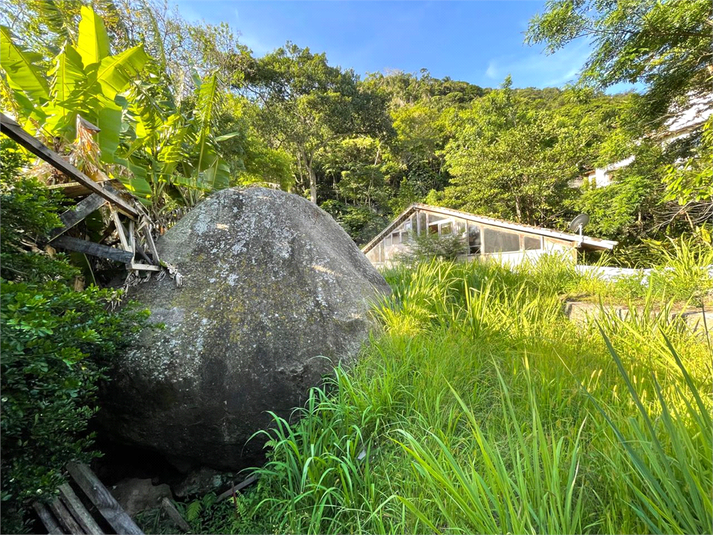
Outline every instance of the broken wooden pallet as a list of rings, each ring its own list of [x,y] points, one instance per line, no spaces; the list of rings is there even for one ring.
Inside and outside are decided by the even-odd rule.
[[[105,533],[99,525],[105,522],[118,534],[137,535],[143,535],[142,531],[122,508],[116,500],[87,465],[80,463],[71,463],[66,466],[70,476],[102,518],[95,519],[79,497],[68,483],[63,484],[59,489],[59,496],[48,505],[36,502],[33,506],[49,534],[78,534],[101,535]]]
[[[53,245],[68,250],[124,263],[132,270],[153,271],[161,271],[160,260],[151,234],[153,226],[147,215],[133,202],[122,197],[121,193],[110,185],[109,180],[97,182],[72,165],[65,159],[24,130],[16,121],[0,113],[0,131],[37,156],[73,180],[91,194],[60,216],[63,226],[52,231],[46,240]],[[112,212],[112,219],[121,242],[121,249],[62,235],[97,210],[107,204]],[[129,228],[128,233],[119,217],[120,213],[128,219]],[[136,237],[140,232],[149,251],[144,250]],[[144,262],[136,261],[137,254],[143,258]],[[98,128],[91,125],[94,132],[99,132]]]

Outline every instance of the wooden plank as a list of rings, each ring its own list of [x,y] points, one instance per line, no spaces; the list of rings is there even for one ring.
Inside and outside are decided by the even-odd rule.
[[[43,504],[38,502],[34,502],[33,507],[37,513],[45,527],[48,531],[48,534],[55,535],[62,535],[63,533],[59,525],[51,513],[47,506]]]
[[[241,491],[245,488],[253,484],[258,480],[258,476],[253,474],[248,477],[243,481],[237,485],[232,487],[218,496],[215,502],[218,502],[230,497],[234,494]]]
[[[70,198],[87,196],[92,193],[86,186],[77,182],[53,184],[47,186],[48,189],[60,190],[64,196]],[[99,180],[95,181],[96,184],[103,185],[104,189],[108,190],[108,185],[113,182],[115,182],[115,179],[108,179],[106,180]]]
[[[67,236],[61,236],[52,242],[53,246],[61,247],[68,250],[108,259],[127,264],[132,262],[133,258],[133,254],[127,251],[95,243],[80,239]]]
[[[190,526],[181,515],[172,502],[166,497],[164,497],[161,502],[161,506],[167,514],[173,523],[182,531],[187,533],[191,530]]]
[[[58,497],[49,504],[50,509],[58,520],[61,526],[65,529],[67,533],[75,534],[79,534],[83,533],[82,529],[69,512],[64,504]]]
[[[66,211],[60,215],[60,219],[64,226],[57,228],[50,232],[50,241],[59,236],[80,222],[107,202],[105,199],[96,194],[91,194],[90,196],[82,200],[72,209]]]
[[[128,216],[134,219],[138,217],[138,212],[126,201],[115,194],[106,190],[97,183],[28,133],[17,123],[0,112],[0,131],[37,156],[50,164],[68,176],[115,205],[119,209]]]
[[[80,463],[70,463],[66,466],[70,474],[87,496],[97,508],[102,515],[116,531],[117,534],[136,535],[143,535],[143,533],[87,465]]]
[[[130,267],[130,269],[135,270],[154,271],[159,272],[157,271],[161,271],[161,267],[149,264],[131,262]]]
[[[122,248],[126,251],[132,252],[132,259],[133,257],[133,251],[130,249],[126,234],[126,230],[120,220],[118,212],[111,207],[111,215],[121,242]]]
[[[91,535],[103,535],[103,532],[94,519],[81,502],[68,483],[64,483],[59,488],[60,494],[60,498],[81,527],[83,533]]]
[[[152,230],[151,226],[147,225],[143,229],[146,240],[149,246],[150,251],[152,255],[154,263],[160,266],[160,260],[156,246],[152,236],[151,230]]]
[[[134,221],[130,219],[129,224],[129,228],[128,232],[129,240],[129,250],[133,253],[135,258],[136,254],[136,247],[135,232],[135,228]]]

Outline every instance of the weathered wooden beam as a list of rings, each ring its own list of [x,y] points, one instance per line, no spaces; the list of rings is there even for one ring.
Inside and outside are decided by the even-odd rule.
[[[236,493],[241,491],[245,488],[255,483],[258,479],[257,475],[254,474],[247,477],[247,478],[237,485],[233,486],[221,494],[216,498],[216,502],[219,502],[231,496]]]
[[[160,264],[160,260],[156,246],[151,233],[152,228],[148,225],[143,228],[145,237],[150,249],[153,259],[154,263],[158,265]]]
[[[149,264],[132,262],[130,265],[130,269],[134,270],[155,271],[157,272],[161,271],[161,267],[159,266]]]
[[[92,535],[103,535],[103,531],[91,515],[84,506],[71,487],[68,483],[64,483],[59,488],[60,494],[60,498],[82,529],[81,533]]]
[[[74,180],[82,184],[108,201],[112,203],[125,214],[134,219],[138,217],[138,211],[119,196],[104,189],[97,183],[28,133],[16,122],[0,112],[0,131],[37,156],[50,164]]]
[[[67,533],[78,534],[83,533],[82,529],[72,516],[62,501],[58,497],[49,504],[50,509],[58,520],[61,526],[65,529]]]
[[[64,197],[71,198],[82,196],[86,196],[92,193],[86,186],[77,182],[53,184],[47,186],[48,189],[61,191]],[[106,180],[96,180],[95,183],[107,189],[106,186],[116,179],[108,179]]]
[[[87,465],[80,463],[68,463],[67,468],[72,477],[91,501],[97,508],[102,515],[116,531],[117,534],[136,535],[144,535],[140,529],[122,508],[116,500]]]
[[[130,219],[129,224],[128,236],[129,238],[129,249],[136,257],[136,249],[135,228],[134,221]]]
[[[167,514],[173,523],[183,532],[187,533],[191,530],[190,526],[182,516],[173,503],[166,497],[164,497],[161,502],[161,506]]]
[[[55,535],[62,535],[63,533],[59,525],[46,505],[38,502],[34,502],[33,507],[37,513],[48,532],[48,534]]]
[[[72,209],[66,211],[60,215],[60,219],[63,223],[63,227],[59,227],[50,232],[50,241],[54,239],[73,227],[102,206],[108,202],[104,198],[94,193],[81,201]]]
[[[57,246],[68,250],[108,259],[127,264],[131,263],[134,255],[131,252],[84,240],[67,236],[60,236],[52,242],[53,246]]]
[[[111,216],[120,239],[121,244],[123,249],[132,253],[133,258],[133,252],[130,248],[129,243],[127,237],[126,230],[121,222],[118,212],[110,206],[111,212]]]

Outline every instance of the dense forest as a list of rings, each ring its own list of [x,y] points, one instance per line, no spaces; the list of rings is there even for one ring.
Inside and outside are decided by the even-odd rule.
[[[592,216],[591,234],[632,244],[638,240],[678,234],[711,215],[705,160],[710,153],[710,137],[699,132],[672,143],[661,143],[669,116],[706,91],[707,76],[699,70],[711,60],[704,33],[677,44],[665,66],[646,66],[646,58],[615,50],[615,45],[637,50],[644,46],[670,46],[645,32],[627,39],[622,21],[601,20],[622,43],[609,43],[591,62],[579,85],[565,88],[515,89],[508,77],[499,88],[482,88],[465,82],[434,78],[427,72],[358,75],[351,70],[329,64],[327,56],[291,43],[262,57],[255,57],[227,25],[191,24],[162,2],[120,0],[95,3],[93,12],[79,2],[8,2],[3,9],[3,107],[13,111],[29,128],[65,152],[86,152],[75,127],[77,113],[101,129],[91,155],[77,155],[83,166],[119,179],[142,199],[159,222],[181,207],[190,207],[212,189],[260,182],[304,195],[332,214],[360,245],[376,234],[392,217],[413,202],[427,202],[530,224],[561,228],[580,211]],[[612,188],[570,187],[582,175],[634,155],[634,163],[618,171]],[[562,45],[556,24],[579,25],[555,9],[532,25],[528,39]],[[645,81],[649,90],[644,94],[605,94],[603,88],[620,81]],[[656,24],[697,26],[699,18],[680,9],[690,21],[663,18]]]
[[[94,180],[115,179],[137,198],[161,233],[212,192],[234,186],[261,185],[303,195],[332,215],[359,246],[365,244],[411,203],[422,202],[562,231],[579,212],[591,216],[586,234],[620,241],[618,252],[602,261],[641,268],[663,262],[655,292],[642,290],[641,280],[604,285],[550,263],[516,275],[492,266],[428,266],[386,273],[396,295],[380,314],[384,333],[352,377],[340,369],[330,391],[315,390],[304,427],[285,427],[257,494],[214,513],[229,524],[209,524],[212,504],[193,502],[194,530],[327,532],[448,531],[434,519],[447,519],[451,528],[477,532],[700,531],[710,519],[710,428],[709,401],[710,370],[702,340],[640,317],[627,327],[613,319],[599,331],[574,329],[557,316],[563,294],[589,293],[603,299],[638,300],[651,307],[710,302],[711,222],[713,218],[713,118],[681,135],[671,135],[671,121],[698,102],[710,108],[713,68],[710,5],[707,0],[552,1],[530,24],[524,39],[553,52],[581,37],[593,40],[592,52],[577,83],[563,88],[517,88],[508,76],[499,87],[486,88],[421,71],[360,74],[329,62],[326,54],[291,43],[258,57],[227,24],[193,23],[162,0],[5,0],[0,7],[0,100],[3,111]],[[96,410],[96,394],[110,361],[146,323],[146,314],[129,305],[116,309],[122,292],[105,287],[113,273],[107,263],[43,247],[40,238],[56,227],[68,201],[48,186],[69,180],[4,138],[0,142],[2,301],[2,532],[32,530],[29,503],[54,495],[67,461],[96,457],[88,424]],[[315,487],[292,489],[293,478],[314,477],[300,447],[324,447],[329,470],[352,470],[356,424],[373,433],[384,463],[354,482],[360,495]],[[526,513],[486,506],[488,522],[483,524],[477,504],[496,499],[485,491],[459,503],[465,484],[457,460],[462,444],[496,460],[483,472],[498,496],[524,496],[529,483],[502,476],[517,462],[543,490]],[[629,158],[629,164],[612,171],[612,184],[601,188],[586,179],[594,170]],[[97,241],[107,238],[108,224],[99,217],[82,222],[77,231]],[[572,464],[567,482],[550,481],[538,469],[560,461]],[[652,425],[636,391],[656,402],[667,439]],[[553,458],[527,458],[547,450],[551,430],[569,424]],[[632,397],[613,394],[612,354]],[[664,388],[632,364],[651,356]],[[487,384],[483,402],[469,404],[477,389],[463,378],[478,375]],[[626,433],[645,443],[646,467],[622,437]],[[436,386],[406,366],[419,358],[419,369],[438,368]],[[568,510],[559,512],[547,500],[566,486]],[[642,91],[612,94],[609,88],[622,82],[642,84]],[[604,407],[586,405],[593,396],[573,392],[587,382]],[[560,354],[583,365],[564,378]],[[326,502],[343,512],[331,518],[313,513]],[[475,339],[483,359],[460,358]],[[477,411],[494,436],[490,444],[475,421]],[[667,465],[671,448],[692,464]],[[604,481],[597,473],[622,473],[625,482]],[[443,299],[443,306],[417,290],[420,284]],[[597,422],[594,433],[581,435],[587,417]],[[253,505],[270,506],[269,513],[254,519]],[[591,485],[574,497],[575,479]],[[533,436],[519,432],[532,416]],[[493,358],[503,375],[481,365]],[[544,362],[530,372],[528,354]],[[389,426],[403,430],[400,435],[380,435]],[[607,509],[631,501],[639,509]],[[625,346],[620,359],[608,340]],[[692,370],[690,378],[669,338]],[[297,502],[314,504],[308,516]],[[501,443],[511,444],[502,458],[497,449]]]

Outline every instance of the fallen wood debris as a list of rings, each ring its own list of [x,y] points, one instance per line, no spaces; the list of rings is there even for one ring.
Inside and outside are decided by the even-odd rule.
[[[255,483],[258,479],[258,475],[251,475],[243,481],[237,485],[232,486],[227,490],[219,495],[215,501],[219,502],[241,491],[245,488]]]
[[[80,463],[68,463],[67,468],[70,476],[74,483],[80,488],[86,499],[96,508],[96,512],[102,519],[95,518],[68,482],[59,487],[59,496],[47,505],[40,502],[36,502],[32,505],[49,534],[76,534],[99,535],[105,533],[99,525],[106,521],[116,534],[137,535],[143,535],[142,531],[122,508],[116,500],[87,465]]]

